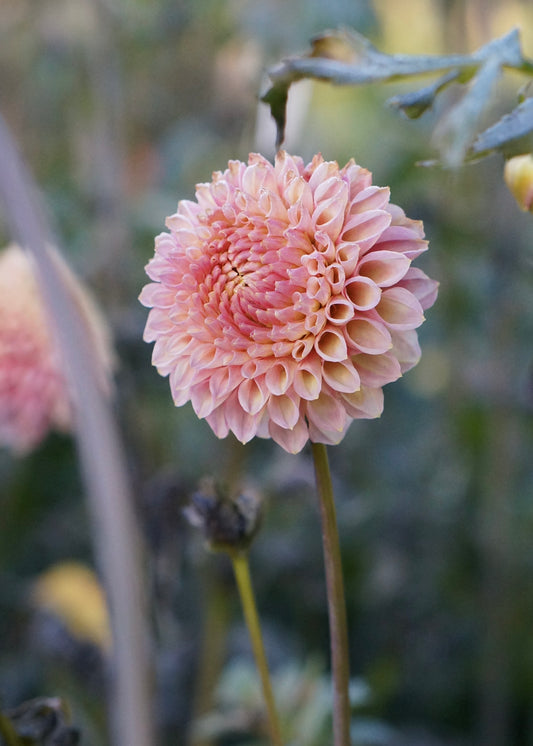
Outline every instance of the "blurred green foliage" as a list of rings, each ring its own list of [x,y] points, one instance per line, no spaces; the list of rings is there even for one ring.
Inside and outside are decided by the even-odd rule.
[[[218,711],[209,682],[219,680],[219,665],[243,666],[250,654],[229,569],[224,560],[207,554],[180,514],[188,496],[206,473],[233,482],[251,480],[266,497],[266,522],[252,549],[251,562],[273,670],[285,664],[322,684],[323,668],[307,662],[327,652],[327,621],[320,538],[309,453],[289,457],[270,442],[219,442],[189,407],[173,408],[167,383],[150,366],[150,347],[141,341],[146,312],[137,302],[154,239],[179,199],[192,197],[195,183],[252,150],[274,151],[274,129],[258,99],[264,88],[263,71],[283,56],[303,50],[310,36],[332,26],[352,25],[379,43],[387,21],[387,2],[377,3],[379,14],[362,2],[201,1],[3,0],[0,16],[0,107],[38,181],[65,253],[96,294],[112,326],[118,353],[116,404],[147,545],[156,677],[156,708],[162,744],[186,744],[192,715]],[[385,391],[385,412],[380,420],[354,423],[342,444],[331,450],[348,597],[353,673],[369,686],[365,716],[377,743],[395,746],[461,745],[520,746],[533,738],[532,550],[533,508],[532,431],[533,225],[531,216],[519,212],[502,181],[502,163],[497,157],[453,173],[414,165],[433,156],[431,133],[438,111],[408,123],[382,104],[393,93],[385,86],[356,91],[299,83],[288,123],[288,148],[308,159],[317,151],[340,162],[353,157],[374,172],[375,183],[391,185],[392,198],[410,217],[423,219],[431,247],[421,265],[441,283],[440,296],[420,334],[424,357],[418,367]],[[32,605],[31,584],[50,565],[72,557],[92,563],[91,537],[74,447],[67,437],[54,435],[23,461],[0,453],[0,702],[10,707],[37,695],[58,695],[68,700],[85,744],[105,744],[105,654],[71,637],[64,625]],[[468,25],[488,9],[466,1],[432,3],[447,51],[465,51]],[[514,92],[502,87],[491,121],[501,116]],[[223,673],[230,702],[236,685],[229,668]],[[225,734],[219,744],[245,743],[238,734]],[[399,50],[410,30],[400,27],[395,40]],[[7,243],[7,226],[0,222],[0,234]]]

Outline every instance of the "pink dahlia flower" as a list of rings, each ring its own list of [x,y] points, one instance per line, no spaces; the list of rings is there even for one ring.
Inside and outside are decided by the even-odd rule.
[[[273,165],[258,154],[250,155],[248,164],[231,160],[226,171],[214,173],[211,182],[196,186],[196,201],[181,201],[175,214],[165,221],[170,232],[157,236],[155,255],[146,267],[153,282],[144,287],[139,300],[151,309],[144,334],[145,341],[154,342],[153,363],[162,375],[168,375],[175,405],[179,406],[190,400],[198,417],[205,418],[219,438],[232,431],[242,443],[256,436],[272,438],[289,452],[299,452],[307,441],[338,444],[353,419],[379,417],[383,408],[382,386],[395,380],[419,361],[420,350],[415,329],[424,321],[423,311],[436,299],[437,283],[410,264],[427,247],[421,222],[408,219],[400,208],[389,203],[389,189],[373,186],[370,173],[351,161],[343,168],[316,155],[307,167],[300,158],[280,152]]]
[[[6,446],[19,453],[25,453],[37,445],[51,429],[70,430],[72,418],[72,409],[60,359],[41,297],[31,258],[19,246],[11,245],[0,253],[0,446]],[[95,353],[101,364],[102,380],[106,379],[111,365],[111,356],[107,332],[95,308],[83,289],[58,254],[50,252],[72,297],[87,323],[87,330],[94,344]]]

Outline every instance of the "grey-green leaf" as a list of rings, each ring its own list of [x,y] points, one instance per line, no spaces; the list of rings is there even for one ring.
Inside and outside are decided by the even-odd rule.
[[[533,97],[524,100],[510,113],[505,115],[496,123],[478,135],[468,153],[475,157],[479,157],[497,150],[507,157],[524,153],[533,152]]]

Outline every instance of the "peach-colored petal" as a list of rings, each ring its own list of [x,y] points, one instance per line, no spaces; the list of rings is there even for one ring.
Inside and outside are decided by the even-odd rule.
[[[281,396],[271,396],[268,401],[267,410],[271,421],[284,428],[290,429],[295,426],[300,416],[299,409],[299,402],[298,397],[285,395]]]
[[[323,365],[323,374],[324,380],[333,391],[350,393],[356,391],[360,388],[360,378],[358,373],[352,362],[348,360],[349,361],[333,362],[326,361]]]
[[[358,276],[347,281],[345,289],[346,295],[353,305],[354,309],[361,311],[367,311],[376,307],[381,298],[381,290],[372,279],[362,276]]]
[[[205,418],[219,438],[231,431],[244,443],[256,436],[271,437],[289,452],[298,452],[309,439],[325,443],[339,442],[352,419],[378,417],[383,405],[381,386],[395,380],[418,360],[419,350],[415,329],[423,320],[423,310],[434,302],[438,285],[409,263],[427,247],[421,222],[408,219],[402,209],[390,203],[389,188],[372,185],[371,173],[351,161],[342,168],[318,155],[308,164],[280,150],[273,165],[259,154],[251,154],[247,163],[230,161],[225,171],[214,172],[211,182],[197,185],[195,201],[181,201],[175,214],[166,219],[169,232],[156,237],[156,251],[145,270],[152,281],[143,290],[139,300],[150,309],[143,338],[154,343],[153,362],[162,375],[168,375],[174,402],[178,406],[190,400],[198,416]]]
[[[375,251],[365,255],[359,265],[358,270],[361,275],[370,278],[374,283],[380,287],[389,287],[398,283],[405,275],[410,265],[410,260],[403,254],[397,252],[385,251]]]
[[[332,431],[340,432],[344,428],[346,416],[345,409],[342,404],[341,399],[329,394],[322,392],[317,400],[309,401],[305,404],[305,411],[308,418],[317,428],[325,432]]]
[[[420,269],[412,266],[399,284],[399,286],[405,288],[417,298],[424,310],[431,307],[434,303],[437,297],[439,282],[432,280]]]
[[[305,362],[298,365],[294,378],[294,387],[295,393],[303,399],[308,400],[313,400],[319,397],[322,385],[322,361],[317,355],[315,358],[309,357]]]
[[[300,418],[293,428],[289,429],[281,427],[273,421],[269,421],[268,430],[269,434],[275,442],[287,451],[294,454],[302,450],[309,438],[309,434],[308,427],[303,418]]]
[[[401,375],[401,368],[399,362],[392,354],[388,353],[380,355],[370,355],[364,353],[353,356],[352,360],[359,373],[362,385],[373,388],[377,388],[397,380]]]
[[[349,344],[358,350],[370,354],[381,354],[392,348],[391,334],[384,324],[372,318],[367,318],[359,316],[348,323],[345,328],[345,331]]]
[[[375,418],[381,416],[384,404],[383,388],[371,388],[367,386],[362,386],[357,392],[342,395],[344,403],[348,416],[355,418]]]
[[[421,355],[421,350],[418,340],[418,336],[415,330],[407,330],[400,333],[392,331],[391,335],[393,343],[392,352],[397,359],[401,368],[402,374],[412,368],[419,362]]]
[[[381,318],[392,328],[407,330],[416,328],[424,321],[423,310],[419,302],[415,296],[403,287],[396,287],[384,290],[379,303],[376,307],[376,309]]]
[[[341,361],[347,359],[347,347],[346,342],[342,333],[338,328],[328,328],[320,333],[316,338],[315,343],[315,349],[319,356],[325,360],[332,361]]]
[[[238,400],[240,405],[246,413],[253,415],[257,414],[264,406],[268,398],[264,381],[262,378],[254,379],[246,378],[240,384],[238,390]]]

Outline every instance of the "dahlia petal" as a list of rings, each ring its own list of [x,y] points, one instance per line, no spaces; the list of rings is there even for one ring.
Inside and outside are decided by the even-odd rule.
[[[271,396],[268,400],[267,409],[270,419],[275,423],[281,427],[290,429],[295,426],[300,416],[299,405],[299,401],[296,397],[292,398],[287,394],[282,396]]]
[[[343,183],[344,192],[333,198],[325,201],[318,204],[312,215],[312,222],[318,229],[328,234],[334,240],[336,240],[344,224],[344,213],[346,206],[348,197],[346,188]]]
[[[320,428],[310,421],[308,425],[309,433],[309,440],[314,443],[321,443],[327,445],[336,445],[340,443],[344,437],[349,426],[352,420],[347,417],[344,426],[341,430],[328,430]]]
[[[325,274],[325,278],[330,286],[332,293],[336,294],[341,292],[344,286],[346,278],[345,271],[341,264],[334,262],[327,267]]]
[[[217,357],[218,349],[211,343],[199,343],[197,339],[188,351],[190,350],[190,356],[189,360],[191,367],[198,369],[213,367]]]
[[[323,275],[326,270],[326,261],[324,256],[319,251],[314,251],[310,254],[302,256],[301,261],[309,276],[318,275]]]
[[[314,200],[317,205],[319,202],[328,201],[342,194],[347,193],[347,185],[340,179],[338,175],[335,175],[318,184],[314,192]]]
[[[304,171],[304,162],[300,156],[293,156],[289,154],[284,150],[280,150],[276,155],[275,160],[276,171],[282,183],[288,178],[290,180],[296,175],[302,175]]]
[[[390,224],[391,216],[386,210],[374,210],[367,213],[357,214],[349,218],[340,236],[340,240],[344,242],[355,242],[359,244],[362,252],[366,251],[370,249]]]
[[[173,289],[163,286],[158,283],[150,283],[144,287],[139,296],[139,301],[144,305],[148,307],[156,306],[162,308],[167,308],[172,306],[175,301],[175,292]]]
[[[328,301],[331,295],[331,286],[325,277],[310,276],[308,282],[307,281],[306,292],[309,298],[316,300],[322,305],[325,305]]]
[[[238,388],[238,400],[244,411],[251,415],[257,414],[263,407],[268,397],[265,390],[264,381],[260,378],[255,379],[244,379]]]
[[[316,337],[314,345],[315,349],[319,356],[325,360],[336,361],[345,360],[347,356],[347,347],[346,342],[341,332],[336,329],[326,328]]]
[[[201,383],[191,386],[189,394],[191,403],[198,418],[202,419],[211,414],[216,407],[220,404],[220,400],[212,394],[208,380],[201,381]]]
[[[355,419],[372,419],[381,416],[384,404],[383,388],[371,388],[366,386],[362,386],[359,391],[342,395],[347,415]]]
[[[309,335],[303,339],[299,339],[298,341],[294,343],[291,353],[292,357],[296,360],[304,360],[309,354],[313,348],[314,342],[313,336]]]
[[[401,377],[401,368],[398,360],[389,353],[378,355],[370,355],[362,353],[352,357],[352,361],[359,374],[362,385],[373,388],[377,388],[392,382]]]
[[[170,332],[174,329],[174,324],[163,311],[157,308],[153,308],[149,313],[143,336],[144,341],[149,342],[155,341],[160,334]]]
[[[244,363],[240,369],[241,375],[245,378],[255,378],[268,372],[273,365],[271,359],[267,358],[255,358],[253,359],[249,359]]]
[[[314,233],[314,245],[319,253],[324,259],[326,263],[330,263],[334,261],[336,253],[336,245],[328,234],[321,230],[316,230]]]
[[[376,250],[366,254],[361,261],[358,268],[360,275],[367,277],[374,281],[379,287],[388,287],[397,284],[406,274],[410,265],[410,260],[403,254],[397,252],[381,251]]]
[[[392,332],[392,338],[393,344],[392,351],[393,355],[397,358],[401,368],[402,373],[408,371],[418,363],[421,355],[421,352],[416,331],[412,330],[406,330],[399,332]]]
[[[321,156],[319,157],[315,156],[307,170],[311,173],[309,180],[309,184],[314,194],[315,190],[325,181],[332,176],[337,176],[339,172],[338,164],[332,161],[326,162]]]
[[[367,311],[377,306],[381,299],[382,293],[380,289],[370,278],[357,276],[346,283],[345,290],[347,296],[357,310],[362,311]]]
[[[354,307],[351,302],[341,297],[333,297],[328,303],[325,310],[325,318],[331,323],[335,325],[344,326],[354,315]]]
[[[427,249],[428,242],[419,237],[416,231],[410,226],[404,226],[392,225],[384,231],[376,244],[376,250],[396,251],[405,254],[409,259],[413,260]]]
[[[188,359],[184,357],[177,361],[169,376],[169,381],[172,394],[174,399],[178,398],[180,392],[188,391],[191,384],[199,381],[195,381],[195,371],[188,365]]]
[[[221,439],[227,437],[230,429],[226,421],[224,404],[219,406],[205,418],[216,436]]]
[[[397,329],[412,329],[417,327],[424,321],[423,310],[418,300],[414,295],[404,288],[400,287],[395,287],[384,290],[379,303],[376,307],[376,309],[382,319],[391,327]]]
[[[352,198],[348,214],[352,215],[372,210],[377,210],[386,209],[390,196],[390,189],[387,187],[370,186],[361,190],[357,195]]]
[[[253,415],[245,412],[239,402],[235,391],[223,404],[226,422],[229,428],[241,443],[247,443],[255,436],[261,420],[261,411]]]
[[[342,242],[337,244],[336,257],[338,262],[342,265],[346,277],[351,277],[356,268],[360,255],[360,248],[356,243],[350,242]]]
[[[290,453],[295,454],[301,451],[309,439],[309,434],[308,427],[303,417],[300,417],[298,421],[293,428],[288,429],[280,426],[272,421],[269,422],[268,429],[270,435],[275,442]]]
[[[428,309],[432,306],[436,299],[438,291],[439,283],[431,279],[419,268],[411,267],[399,284],[399,285],[415,295],[424,310]]]
[[[155,342],[152,354],[152,363],[157,369],[160,374],[164,376],[169,374],[174,366],[175,357],[169,349],[169,337],[161,337],[155,341]]]
[[[209,372],[209,384],[211,392],[214,396],[221,400],[225,399],[238,386],[242,379],[242,374],[241,367],[237,365],[227,366]]]
[[[312,358],[299,365],[294,376],[293,388],[297,395],[306,400],[312,400],[317,399],[320,393],[322,385],[322,362],[318,356],[313,360]]]
[[[318,399],[305,402],[305,412],[308,418],[309,422],[314,424],[321,432],[341,431],[345,425],[346,417],[346,412],[339,399],[322,391]]]
[[[292,384],[296,367],[295,362],[288,360],[281,360],[271,364],[265,376],[265,383],[268,390],[271,394],[279,396],[284,394]]]
[[[164,337],[168,354],[172,356],[175,359],[185,352],[190,350],[191,346],[193,346],[195,342],[195,338],[191,334],[184,332],[178,333]],[[154,364],[156,364],[154,360]]]
[[[284,199],[287,206],[298,204],[309,214],[313,211],[313,197],[311,189],[305,179],[299,176],[296,176],[290,180],[283,192]]]
[[[391,335],[388,329],[380,322],[369,318],[358,317],[348,322],[345,328],[345,332],[350,345],[355,347],[362,352],[374,355],[379,355],[391,349],[392,345]]]
[[[360,388],[360,378],[358,373],[351,361],[335,362],[325,361],[323,365],[323,376],[325,381],[333,391],[350,393],[356,391]]]

